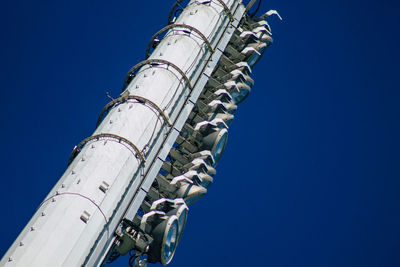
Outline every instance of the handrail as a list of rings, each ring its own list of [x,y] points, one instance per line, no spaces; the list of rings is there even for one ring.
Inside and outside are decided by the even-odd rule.
[[[170,126],[172,126],[172,124],[169,119],[168,117],[161,108],[156,105],[155,103],[148,99],[140,96],[133,95],[129,95],[127,96],[123,96],[113,100],[106,105],[101,112],[98,118],[96,126],[97,127],[101,122],[105,113],[109,111],[110,109],[116,105],[132,99],[136,100],[140,103],[148,104],[150,106],[156,110],[163,118],[166,123]]]
[[[126,88],[126,87],[131,80],[129,80],[130,78],[134,76],[134,72],[141,67],[148,64],[152,65],[152,64],[156,63],[165,64],[172,67],[182,75],[190,89],[191,90],[193,90],[193,86],[192,86],[188,77],[187,76],[179,67],[172,63],[166,60],[160,59],[147,59],[137,64],[130,69],[126,76],[123,85],[122,90],[123,92]]]
[[[99,134],[88,137],[82,141],[75,147],[70,156],[68,163],[69,166],[75,158],[81,151],[84,146],[89,143],[101,140],[102,139],[108,139],[106,138],[113,140],[113,139],[118,141],[118,143],[124,143],[129,146],[130,150],[136,152],[134,153],[135,157],[140,157],[140,158],[143,164],[146,161],[144,156],[142,153],[132,142],[125,138],[114,134],[106,133],[101,133],[103,134]]]
[[[158,36],[166,31],[167,31],[174,28],[184,28],[189,29],[192,31],[193,31],[198,34],[207,46],[211,53],[214,53],[214,49],[212,48],[211,44],[203,33],[202,33],[196,28],[192,26],[184,24],[171,24],[167,26],[160,30],[154,35],[153,36],[148,44],[146,51],[146,57],[147,59],[150,55],[150,50],[153,45],[154,41]]]

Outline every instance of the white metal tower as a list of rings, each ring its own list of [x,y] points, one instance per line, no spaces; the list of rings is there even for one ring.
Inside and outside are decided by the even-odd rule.
[[[277,12],[271,10],[261,17],[251,16],[247,13],[255,1],[251,1],[246,7],[238,0],[192,1],[184,8],[180,8],[182,1],[177,1],[170,13],[169,24],[154,35],[147,48],[145,60],[132,67],[125,79],[120,97],[110,102],[100,114],[95,132],[76,146],[71,155],[68,168],[0,262],[1,266],[99,266],[133,250],[136,256],[131,259],[131,265],[143,266],[147,261],[168,264],[173,256],[185,224],[189,205],[204,195],[215,174],[215,168],[227,142],[228,128],[233,119],[238,104],[246,98],[254,82],[250,76],[251,70],[272,41],[269,25],[264,19]]]

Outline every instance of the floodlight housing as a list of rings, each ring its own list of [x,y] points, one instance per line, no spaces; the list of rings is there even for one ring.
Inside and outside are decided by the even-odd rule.
[[[228,102],[222,102],[219,100],[214,100],[208,104],[209,106],[213,107],[217,105],[219,106],[219,105],[223,106],[224,110],[230,114],[234,114],[235,113],[237,109],[237,104],[236,106],[233,102],[233,98],[231,98],[232,100]]]
[[[153,242],[149,245],[148,258],[148,262],[152,263],[159,262],[163,265],[167,265],[171,261],[173,256],[175,252],[178,239],[179,224],[177,216],[173,215],[168,217],[165,212],[157,211],[151,211],[143,215],[140,226],[140,229],[147,233],[153,237]]]
[[[201,177],[201,181],[200,185],[205,188],[208,189],[211,185],[213,182],[213,177],[205,173],[199,173],[200,179]]]
[[[232,45],[228,45],[224,53],[234,62],[248,61],[250,57],[251,57],[255,54],[259,54],[259,52],[255,49],[251,47],[247,46],[243,48],[240,52],[234,47]],[[249,63],[250,67],[252,66]]]
[[[194,153],[190,153],[184,149],[179,147],[177,148],[172,148],[170,151],[169,156],[172,161],[177,161],[182,165],[184,165],[190,162],[195,159],[199,158],[204,160],[208,165],[214,166],[215,161],[214,160],[210,151],[206,150],[201,151]]]
[[[268,34],[272,35],[271,30],[271,28],[267,21],[263,20],[257,21],[246,20],[246,22],[244,26],[247,29],[252,30],[257,28],[258,27],[264,27],[268,30]]]
[[[227,132],[226,128],[229,128],[223,120],[219,118],[215,118],[214,120],[210,121],[205,121],[197,123],[194,128],[186,123],[176,141],[178,145],[184,147],[188,152],[193,153],[203,150],[210,150],[216,162],[218,161],[215,157],[215,155],[220,155],[219,153],[215,153],[214,149],[218,146],[212,145],[212,140],[216,142],[220,140],[215,133],[224,130],[223,136],[227,136]],[[220,139],[226,141],[226,137]]]
[[[162,169],[166,171],[168,175],[169,174],[173,176],[177,176],[192,170],[194,170],[198,172],[203,172],[211,175],[215,175],[216,173],[216,169],[206,163],[203,159],[197,158],[190,162],[184,165],[183,165],[178,162],[164,162]]]
[[[184,168],[182,169],[193,170],[194,170],[198,172],[204,172],[213,176],[214,175],[216,174],[216,169],[211,166],[207,164],[204,160],[205,159],[197,158],[182,167]]]
[[[195,183],[207,189],[211,184],[213,182],[213,178],[209,174],[202,172],[200,172],[200,173],[194,170],[190,170],[184,174],[183,175],[191,180]]]
[[[230,93],[232,97],[233,101],[236,105],[240,104],[243,100],[245,100],[250,93],[251,89],[251,87],[245,83],[244,82],[240,82],[231,81],[227,82],[224,85]]]
[[[233,99],[232,98],[228,91],[222,88],[215,91],[213,91],[205,90],[200,97],[200,101],[204,102],[205,103],[209,103],[215,100],[219,100],[223,102],[229,102]],[[218,87],[222,87],[220,86],[223,84],[219,83]]]
[[[158,174],[156,178],[157,182],[158,182],[159,188],[160,193],[170,198],[181,198],[185,201],[188,206],[193,203],[199,199],[208,191],[197,182],[196,183],[183,175],[177,176],[170,180],[160,174]]]
[[[177,195],[182,196],[182,197],[185,201],[187,205],[191,205],[205,195],[207,191],[208,190],[203,187],[198,185],[196,185],[190,180],[182,175],[185,179],[183,179],[179,176],[174,178],[171,182],[171,184],[178,183],[180,183],[179,189],[176,191]],[[187,181],[189,180],[190,182]]]
[[[228,136],[228,134],[227,129],[220,129],[220,131],[216,131],[211,134],[210,134],[203,139],[203,146],[208,148],[211,147],[211,151],[212,151],[215,162],[216,166],[217,165],[225,148],[227,142]]]
[[[220,59],[218,67],[215,69],[214,74],[217,74],[221,72],[224,73],[223,75],[235,69],[240,69],[243,73],[248,74],[250,74],[252,72],[250,67],[247,63],[246,61],[241,61],[236,63],[233,61],[227,56],[223,54],[222,54]]]
[[[224,83],[228,81],[240,79],[240,80],[245,81],[246,84],[250,86],[250,87],[254,85],[254,80],[248,75],[244,73],[240,69],[236,69],[222,76],[217,76],[215,77],[219,82]]]
[[[178,233],[178,238],[177,243],[179,243],[179,241],[183,233],[186,223],[188,214],[188,210],[189,210],[185,202],[182,198],[170,199],[164,198],[160,198],[162,199],[157,200],[152,203],[151,210],[159,210],[164,212],[169,216],[175,215],[178,219],[179,230]]]

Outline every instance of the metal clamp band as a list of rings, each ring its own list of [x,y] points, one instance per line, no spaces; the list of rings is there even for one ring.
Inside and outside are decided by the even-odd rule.
[[[146,52],[146,57],[147,59],[150,55],[150,50],[152,47],[155,39],[161,34],[168,30],[175,28],[185,28],[190,30],[191,31],[193,31],[198,34],[207,46],[209,50],[213,53],[214,53],[214,49],[212,48],[211,44],[203,33],[202,33],[196,28],[192,26],[184,24],[170,24],[159,31],[152,37],[147,47]],[[191,32],[189,32],[190,35]]]
[[[229,17],[230,19],[230,21],[234,21],[234,17],[227,5],[221,0],[216,0],[223,6],[224,10]]]
[[[148,104],[150,106],[156,110],[163,118],[166,123],[170,126],[172,126],[172,124],[169,119],[168,117],[161,108],[156,105],[155,103],[148,99],[140,96],[130,95],[126,96],[123,96],[113,100],[106,105],[101,112],[98,118],[96,126],[97,127],[101,122],[105,113],[106,113],[113,107],[118,104],[120,104],[127,101],[131,99],[136,100],[140,103]]]
[[[165,64],[172,67],[181,74],[183,78],[186,82],[191,91],[192,89],[193,91],[193,86],[192,86],[188,77],[187,76],[179,67],[172,63],[166,60],[158,59],[147,59],[137,64],[130,69],[126,76],[123,84],[122,91],[124,91],[127,85],[128,85],[131,80],[131,78],[135,75],[134,72],[141,67],[148,64],[152,65],[156,65],[157,63],[161,64]]]
[[[181,0],[177,0],[171,9],[169,13],[168,20],[168,25],[172,24],[173,23],[172,20],[172,16],[173,16],[175,12],[175,8],[183,1]]]
[[[230,10],[225,3],[221,0],[217,0],[223,7],[225,12],[226,12],[230,19],[230,21],[234,21],[234,17]],[[183,0],[177,0],[171,9],[168,18],[168,24],[172,24],[172,17],[174,13],[175,9],[182,1]],[[212,0],[208,1],[204,1],[202,2],[208,3],[212,2]]]
[[[114,134],[107,133],[103,133],[103,134],[94,135],[86,138],[77,145],[72,152],[69,159],[68,164],[69,165],[80,152],[85,145],[91,142],[100,141],[98,140],[105,139],[113,139],[118,141],[118,143],[125,143],[129,147],[132,152],[134,152],[135,157],[140,157],[140,158],[143,164],[146,161],[144,156],[142,153],[132,142],[125,138]]]

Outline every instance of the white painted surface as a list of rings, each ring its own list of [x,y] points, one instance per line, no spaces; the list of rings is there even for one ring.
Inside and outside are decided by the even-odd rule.
[[[140,162],[124,144],[109,140],[101,140],[85,146],[68,168],[46,199],[47,199],[33,217],[1,261],[0,266],[81,266],[102,230],[118,205],[139,167]],[[179,108],[173,110],[174,106],[182,107],[190,93],[179,73],[172,68],[158,67],[149,68],[146,64],[128,87],[129,93],[147,98],[157,104],[173,121],[179,114]],[[155,139],[158,132],[164,130],[158,117],[149,107],[130,101],[111,110],[93,134],[108,133],[116,134],[129,140],[141,150]],[[207,48],[200,39],[182,35],[166,35],[150,57],[171,61],[187,74],[193,84],[201,73],[195,73],[198,64]],[[194,26],[212,41],[225,16],[222,7],[213,3],[211,7],[193,4],[184,10],[176,22]],[[99,187],[104,181],[110,185],[105,194]],[[84,211],[90,215],[86,223],[80,219]],[[239,1],[225,1],[228,7]],[[185,97],[177,98],[182,92]],[[113,230],[109,230],[108,235],[112,235]]]

